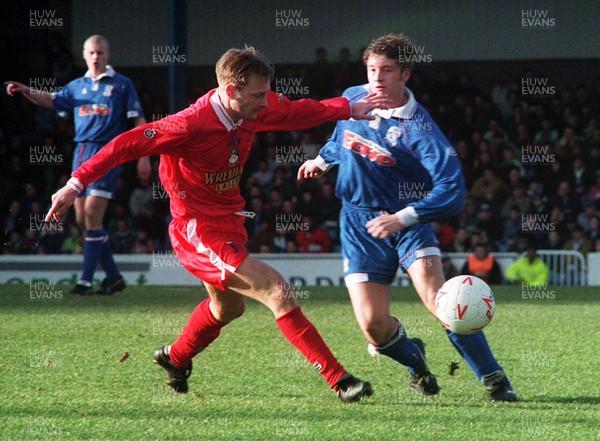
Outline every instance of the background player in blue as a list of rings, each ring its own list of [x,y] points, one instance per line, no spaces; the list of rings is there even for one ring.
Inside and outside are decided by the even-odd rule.
[[[85,41],[83,49],[83,56],[88,69],[84,76],[76,79],[66,85],[61,91],[54,93],[33,89],[23,84],[12,81],[6,83],[9,95],[20,93],[37,105],[73,113],[75,124],[75,140],[77,144],[74,154],[72,167],[74,171],[113,138],[128,130],[129,119],[135,126],[145,124],[143,111],[135,88],[130,79],[117,73],[108,63],[110,56],[109,42],[102,36],[94,34]],[[125,283],[114,261],[107,231],[103,228],[103,219],[109,201],[113,199],[121,168],[115,168],[80,194],[75,204],[76,220],[86,231],[85,237],[83,271],[81,278],[70,292],[85,295],[92,294],[93,277],[96,266],[99,262],[107,275],[96,294],[112,294],[125,288]],[[138,163],[138,174],[143,175],[150,175],[149,158],[145,158]]]
[[[440,388],[427,366],[424,355],[424,343],[419,339],[409,339],[401,322],[390,314],[389,303],[390,289],[399,265],[408,273],[421,299],[430,312],[435,315],[435,297],[444,280],[439,248],[430,222],[458,214],[464,205],[465,186],[458,158],[452,146],[426,111],[416,101],[412,93],[405,85],[411,74],[411,55],[417,53],[412,42],[406,36],[389,34],[372,41],[362,56],[367,68],[368,84],[347,89],[343,94],[352,102],[372,92],[386,95],[391,102],[390,109],[373,111],[375,121],[339,121],[332,137],[321,150],[318,157],[303,164],[298,173],[298,178],[319,177],[334,165],[339,165],[336,193],[343,203],[340,219],[344,274],[356,318],[369,343],[369,352],[385,355],[408,367],[410,384],[415,390],[428,395],[438,394]],[[494,358],[482,331],[471,335],[448,334],[449,339],[488,391],[490,399],[496,401],[515,401],[517,397],[504,371]]]

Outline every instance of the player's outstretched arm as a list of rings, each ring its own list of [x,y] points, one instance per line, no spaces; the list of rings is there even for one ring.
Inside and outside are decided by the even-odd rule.
[[[51,94],[47,92],[31,88],[21,83],[12,81],[5,82],[7,94],[10,96],[16,96],[17,94],[21,94],[27,98],[30,101],[36,105],[49,108],[54,108],[54,103],[53,103]]]
[[[45,218],[46,222],[54,221],[59,222],[62,214],[68,210],[72,206],[80,191],[77,185],[73,183],[73,178],[68,181],[66,185],[52,195],[52,205],[48,213]]]
[[[306,178],[317,178],[325,174],[328,170],[322,170],[317,164],[316,160],[312,159],[313,160],[308,160],[302,164],[298,171],[297,178],[299,182]]]
[[[390,103],[388,98],[376,93],[371,93],[364,98],[356,102],[351,105],[351,117],[356,120],[360,120],[364,119],[369,120],[373,120],[376,118],[372,115],[368,113],[377,108],[385,109],[388,108]]]

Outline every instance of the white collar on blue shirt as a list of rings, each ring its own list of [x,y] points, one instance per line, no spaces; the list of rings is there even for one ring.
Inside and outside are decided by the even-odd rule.
[[[99,81],[102,78],[106,76],[109,77],[114,77],[116,74],[116,72],[111,65],[107,65],[107,70],[98,76],[94,78],[89,70],[86,72],[84,76],[90,78],[95,81]]]
[[[411,90],[405,87],[406,93],[407,91],[409,97],[407,103],[402,106],[390,109],[377,109],[373,110],[372,114],[385,119],[389,119],[393,117],[397,118],[406,119],[410,119],[416,111],[417,107],[417,103]]]

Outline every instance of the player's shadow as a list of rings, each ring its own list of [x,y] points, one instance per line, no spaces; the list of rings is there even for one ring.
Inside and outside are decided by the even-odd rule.
[[[559,397],[553,397],[543,396],[541,397],[528,397],[527,400],[529,402],[556,403],[565,404],[571,403],[578,404],[600,404],[600,397],[589,396],[567,397],[563,396]]]

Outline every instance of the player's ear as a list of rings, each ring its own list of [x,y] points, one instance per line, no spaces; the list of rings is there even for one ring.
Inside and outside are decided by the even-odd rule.
[[[230,83],[225,86],[225,92],[228,98],[234,100],[232,99],[236,99],[236,86],[232,83]]]
[[[410,68],[403,68],[401,74],[401,79],[403,83],[405,83],[409,80],[411,73],[411,72]]]

